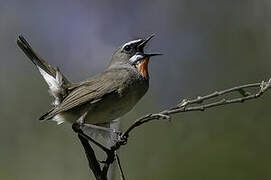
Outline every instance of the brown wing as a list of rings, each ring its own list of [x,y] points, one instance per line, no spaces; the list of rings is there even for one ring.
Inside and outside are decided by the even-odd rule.
[[[113,93],[117,93],[121,85],[123,85],[127,79],[128,75],[128,71],[126,70],[114,70],[112,71],[107,71],[101,74],[94,77],[88,81],[81,83],[78,87],[71,91],[69,95],[64,99],[60,105],[46,115],[42,117],[41,121],[42,120],[50,119],[59,113],[67,111],[86,103],[94,103],[103,99],[104,96]]]

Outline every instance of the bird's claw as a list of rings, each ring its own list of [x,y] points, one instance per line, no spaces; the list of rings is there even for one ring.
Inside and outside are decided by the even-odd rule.
[[[123,145],[127,144],[128,138],[128,136],[122,136],[121,133],[118,139],[118,143],[119,145]]]

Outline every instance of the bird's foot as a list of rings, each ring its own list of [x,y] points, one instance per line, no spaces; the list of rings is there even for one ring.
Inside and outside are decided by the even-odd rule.
[[[124,136],[120,133],[118,137],[117,144],[122,145],[123,145],[127,144],[128,138],[128,136],[125,136],[124,134]]]

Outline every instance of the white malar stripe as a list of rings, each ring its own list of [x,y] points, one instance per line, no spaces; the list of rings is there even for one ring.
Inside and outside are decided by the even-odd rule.
[[[140,42],[141,41],[143,40],[141,39],[137,39],[139,40],[133,40],[128,42],[124,44],[122,48],[126,46],[127,45],[129,45]]]
[[[143,59],[143,56],[139,54],[136,54],[132,56],[129,60],[132,64],[136,63],[138,60]]]
[[[50,90],[55,91],[57,91],[60,87],[60,85],[56,78],[55,78],[47,73],[42,69],[39,67],[38,68],[41,74],[45,80],[48,85],[50,89]]]

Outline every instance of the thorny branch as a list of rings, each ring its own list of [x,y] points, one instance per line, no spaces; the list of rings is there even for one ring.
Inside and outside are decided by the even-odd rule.
[[[271,78],[267,82],[263,81],[260,83],[249,84],[235,87],[228,89],[220,91],[216,91],[208,95],[203,96],[199,96],[193,99],[185,99],[175,106],[166,110],[153,114],[148,114],[138,119],[121,134],[118,142],[109,149],[103,149],[107,155],[106,161],[103,162],[104,164],[103,168],[101,168],[95,155],[93,150],[90,145],[83,141],[81,139],[84,135],[79,137],[85,149],[86,154],[89,164],[89,166],[92,171],[97,179],[106,180],[109,166],[116,160],[120,171],[120,175],[123,180],[125,179],[124,174],[121,167],[119,158],[115,152],[122,146],[126,144],[131,131],[145,123],[155,120],[171,119],[171,115],[179,113],[194,111],[203,111],[207,109],[224,105],[236,103],[243,103],[243,102],[261,97],[267,90],[271,88]],[[235,92],[239,92],[240,96],[235,98],[227,98],[215,99],[227,94],[231,94]],[[257,91],[254,89],[257,88]]]

